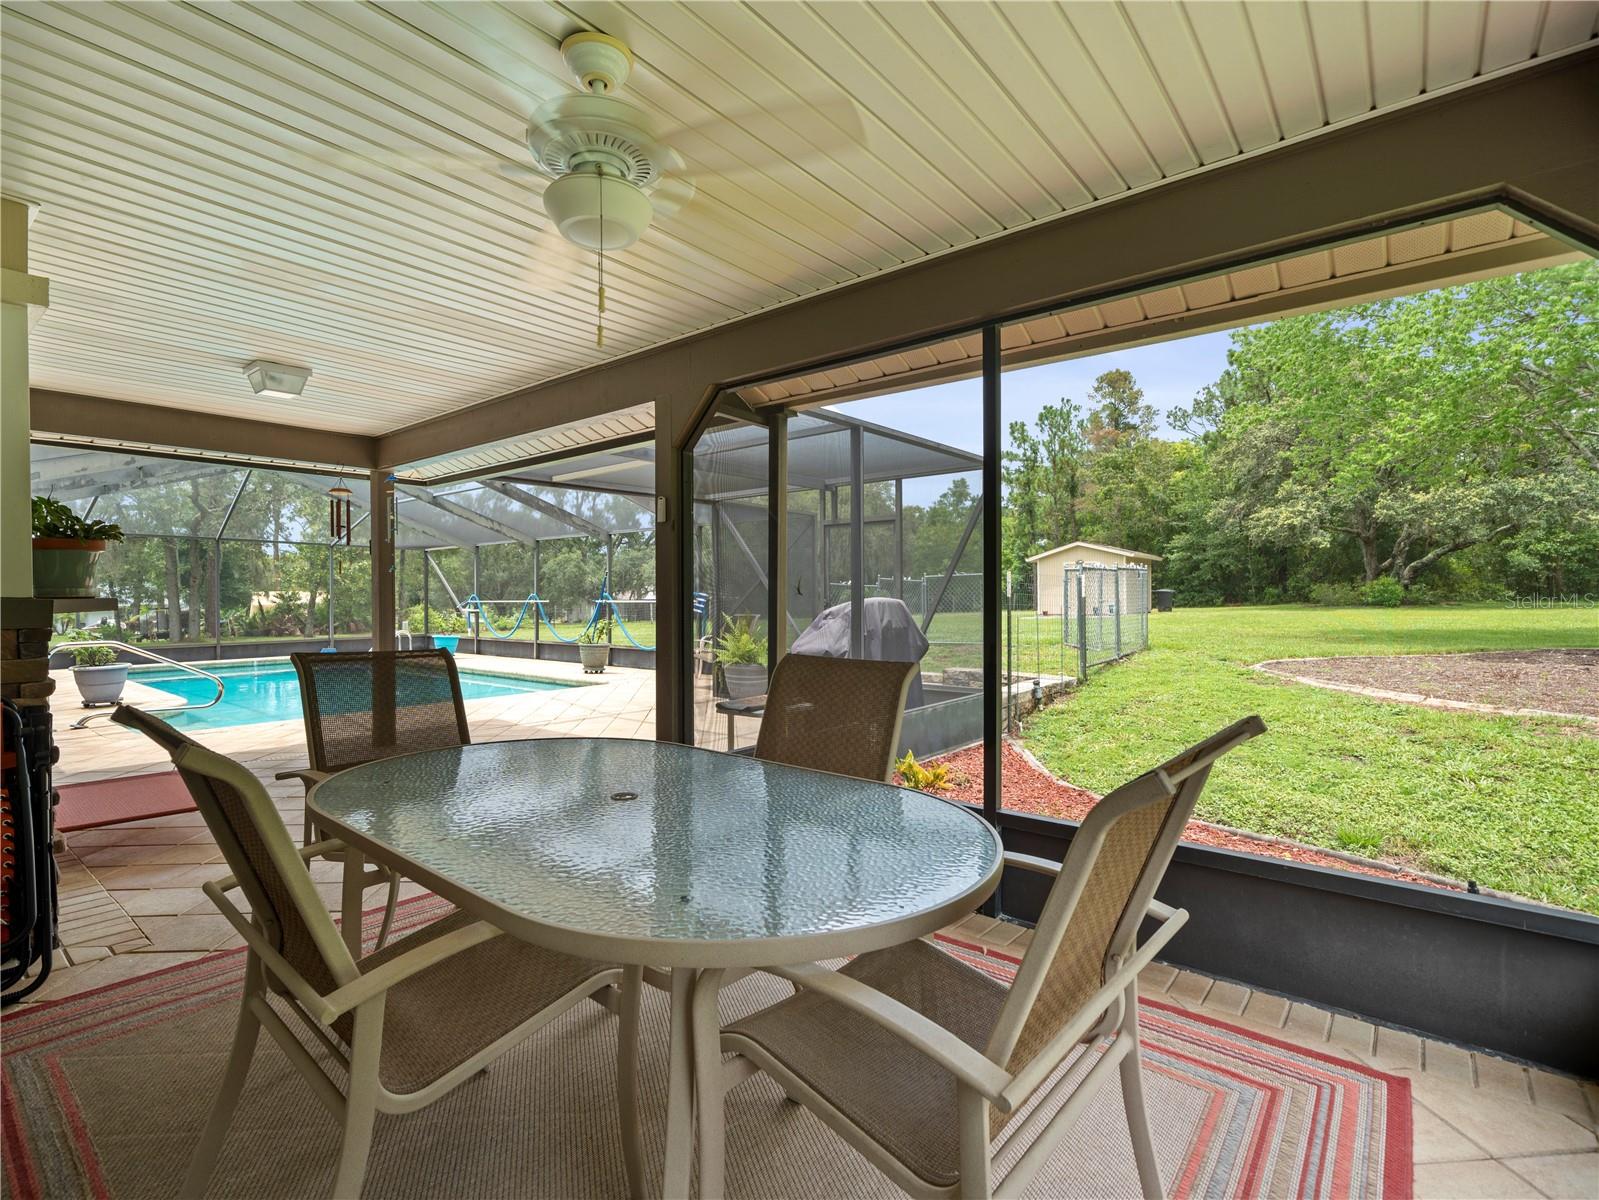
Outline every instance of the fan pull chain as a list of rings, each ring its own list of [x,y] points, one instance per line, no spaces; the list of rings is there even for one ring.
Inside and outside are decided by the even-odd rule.
[[[604,275],[605,260],[604,247],[603,168],[596,168],[596,176],[599,188],[598,213],[600,218],[597,291],[596,348],[604,348],[604,326],[605,298]]]

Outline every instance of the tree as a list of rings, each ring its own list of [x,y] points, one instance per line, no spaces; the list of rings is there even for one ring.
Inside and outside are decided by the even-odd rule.
[[[1099,374],[1089,394],[1090,407],[1083,424],[1082,435],[1089,449],[1095,453],[1115,450],[1151,436],[1157,426],[1157,416],[1153,406],[1147,403],[1132,374],[1124,369],[1115,369]]]
[[[1342,537],[1357,543],[1366,581],[1387,573],[1407,587],[1449,555],[1526,530],[1592,522],[1599,511],[1599,475],[1593,460],[1599,437],[1593,318],[1599,311],[1599,277],[1590,263],[1289,319],[1235,333],[1227,372],[1185,418],[1215,423],[1214,454],[1230,485],[1211,515],[1224,527],[1242,531],[1253,545],[1325,549]]]

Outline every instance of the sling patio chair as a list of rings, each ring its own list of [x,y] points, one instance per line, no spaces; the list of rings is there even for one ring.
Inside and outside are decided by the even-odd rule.
[[[277,773],[275,779],[299,778],[307,789],[346,768],[404,753],[471,744],[455,659],[444,650],[431,650],[328,654],[300,653],[290,655],[300,683],[309,768]],[[393,921],[401,878],[397,873],[381,868],[375,881],[388,881],[389,890],[377,945],[385,944]],[[308,845],[319,840],[320,834],[307,810],[303,841]]]
[[[773,674],[754,754],[763,760],[883,782],[892,778],[907,694],[919,668],[918,663],[826,657],[789,653],[780,660]]]
[[[724,1089],[763,1070],[908,1193],[917,1196],[1019,1196],[1114,1069],[1118,1070],[1137,1172],[1144,1196],[1161,1197],[1162,1186],[1144,1105],[1139,1050],[1137,978],[1189,917],[1153,898],[1214,761],[1265,728],[1251,715],[1110,793],[1085,817],[1062,864],[1007,853],[1006,865],[1055,877],[1033,937],[1010,987],[920,940],[857,957],[836,972],[815,964],[768,969],[796,985],[796,994],[729,1025],[718,1040],[699,1032],[716,1029],[720,972],[702,974],[694,998],[696,1086],[700,1110],[700,1195],[714,1198],[723,1188]],[[993,1142],[1002,1131],[1026,1148],[995,1187]],[[1086,1071],[1058,1071],[1078,1046],[1099,1044],[1099,1056]],[[1157,929],[1139,946],[1136,935],[1147,918]],[[1006,1128],[1036,1093],[1039,1101],[1025,1117]]]
[[[343,1128],[333,1196],[358,1197],[365,1174],[376,1113],[412,1113],[444,1096],[576,1005],[616,984],[624,984],[618,1036],[618,1111],[630,1193],[642,1191],[637,1107],[639,992],[636,968],[622,968],[534,946],[458,911],[357,960],[352,956],[317,893],[306,863],[341,847],[332,840],[298,848],[264,787],[245,767],[199,745],[152,715],[119,705],[112,719],[146,734],[168,751],[233,873],[202,888],[246,942],[247,956],[241,1009],[222,1085],[182,1188],[183,1197],[201,1196],[213,1172],[242,1092],[260,1030],[265,1027]],[[330,1074],[285,1019],[285,1012],[297,1018],[344,1069]],[[225,893],[242,890],[251,912],[244,915]]]

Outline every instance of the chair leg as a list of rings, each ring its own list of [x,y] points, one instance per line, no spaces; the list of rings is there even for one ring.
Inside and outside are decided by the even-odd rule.
[[[397,900],[402,877],[397,871],[389,871],[388,892],[384,914],[374,949],[381,949],[388,940],[396,914]]]
[[[642,967],[631,966],[624,968],[619,1008],[618,1041],[618,1113],[628,1191],[631,1200],[642,1200],[645,1191],[642,1158],[642,1135],[638,1103],[640,1014],[642,994]]]
[[[250,1005],[251,998],[263,989],[263,976],[259,960],[252,951],[247,958],[243,995],[235,1032],[222,1083],[179,1195],[195,1200],[203,1195],[213,1172],[247,1078],[261,1026]]]
[[[339,1159],[332,1193],[336,1200],[358,1200],[366,1172],[375,1123],[384,1005],[385,998],[381,995],[357,1007]]]
[[[1126,998],[1127,1013],[1120,1036],[1132,1038],[1132,1048],[1124,1055],[1119,1066],[1124,1103],[1141,1189],[1145,1200],[1163,1200],[1162,1184],[1148,1123],[1142,1084],[1138,1012],[1136,992]]]
[[[983,1097],[972,1089],[963,1086],[958,1089],[957,1115],[959,1147],[959,1195],[962,1200],[990,1200],[993,1192],[988,1106]]]
[[[701,971],[695,986],[693,1000],[693,1042],[699,1150],[699,1200],[720,1200],[724,1191],[725,1148],[724,1083],[718,998],[724,973],[720,968]]]

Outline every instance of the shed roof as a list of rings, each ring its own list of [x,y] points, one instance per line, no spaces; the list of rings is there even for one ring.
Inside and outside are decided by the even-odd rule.
[[[1039,553],[1028,557],[1026,561],[1035,562],[1069,551],[1086,548],[1115,554],[1134,559],[1150,562],[1159,562],[1164,560],[1160,556],[1121,547],[1084,541],[1075,541]]]

